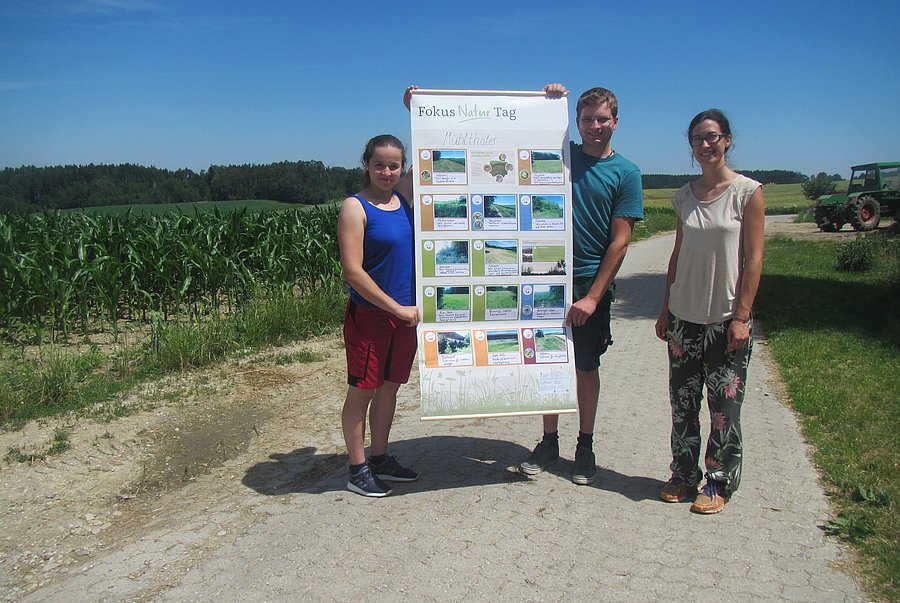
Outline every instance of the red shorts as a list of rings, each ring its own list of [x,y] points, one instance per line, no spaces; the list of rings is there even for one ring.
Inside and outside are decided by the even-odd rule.
[[[363,389],[376,389],[388,381],[395,383],[404,383],[408,382],[417,347],[416,328],[400,323],[393,315],[378,308],[355,304],[351,301],[347,308],[343,330],[348,369],[348,384]]]

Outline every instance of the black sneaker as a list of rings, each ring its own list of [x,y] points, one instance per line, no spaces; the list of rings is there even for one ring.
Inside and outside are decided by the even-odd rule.
[[[519,467],[521,472],[528,475],[535,475],[541,472],[548,466],[559,459],[559,448],[558,443],[551,443],[546,440],[541,440],[537,445],[527,460],[521,463]]]
[[[403,482],[409,482],[416,481],[419,477],[416,472],[399,464],[394,457],[390,455],[386,455],[384,461],[378,465],[373,464],[369,461],[369,466],[376,477],[386,481]]]
[[[368,465],[364,464],[357,473],[351,473],[349,481],[347,483],[347,489],[358,494],[369,497],[384,497],[392,494],[392,489],[380,479],[372,473]]]
[[[580,446],[576,447],[575,458],[575,465],[571,480],[576,484],[583,485],[587,485],[592,483],[596,474],[595,456],[593,452],[590,448]]]

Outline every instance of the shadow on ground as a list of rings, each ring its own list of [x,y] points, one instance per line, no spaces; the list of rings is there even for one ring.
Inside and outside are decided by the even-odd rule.
[[[635,502],[646,500],[658,500],[660,491],[665,483],[659,479],[641,476],[633,476],[620,473],[598,465],[596,477],[591,485],[582,487],[591,487],[613,493],[619,494]],[[574,467],[574,461],[562,459],[546,468],[544,473],[548,473],[565,480],[570,480]],[[537,476],[533,479],[537,479],[541,476]]]
[[[390,451],[403,464],[415,469],[421,476],[418,482],[402,485],[405,493],[497,484],[528,480],[517,472],[509,470],[530,452],[523,446],[500,440],[470,437],[437,435],[391,442]],[[303,447],[287,453],[273,453],[267,462],[259,463],[248,469],[241,483],[262,494],[277,495],[296,493],[316,494],[345,488],[348,459],[345,454],[322,454],[312,447]]]
[[[462,488],[505,484],[513,482],[529,482],[534,479],[550,479],[554,477],[570,480],[572,461],[561,460],[549,467],[545,474],[531,477],[518,473],[518,464],[529,455],[530,450],[521,445],[501,440],[443,435],[391,442],[390,452],[404,464],[413,468],[421,474],[418,482],[395,485],[394,495]],[[297,493],[318,494],[345,489],[348,458],[345,454],[320,454],[315,447],[304,447],[285,453],[273,453],[268,460],[250,467],[242,480],[243,484],[261,494],[277,496]],[[597,477],[591,487],[618,493],[634,501],[656,499],[663,482],[652,478],[625,475],[609,469],[598,467]]]

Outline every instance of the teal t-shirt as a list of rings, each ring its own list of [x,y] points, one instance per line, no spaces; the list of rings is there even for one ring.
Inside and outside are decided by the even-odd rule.
[[[570,150],[573,197],[574,244],[573,249],[573,277],[578,280],[595,278],[610,241],[612,217],[617,216],[643,220],[643,197],[640,171],[636,165],[618,153],[606,159],[595,158],[584,153],[581,145],[571,142]]]

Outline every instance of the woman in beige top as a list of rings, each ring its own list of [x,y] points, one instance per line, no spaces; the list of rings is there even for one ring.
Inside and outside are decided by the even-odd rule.
[[[675,245],[669,263],[662,310],[655,327],[657,336],[667,342],[670,362],[670,400],[672,408],[672,475],[659,496],[668,503],[693,500],[692,511],[703,514],[719,513],[740,484],[742,447],[740,415],[752,345],[752,306],[757,292],[762,266],[764,227],[764,206],[762,184],[732,171],[725,158],[733,143],[729,121],[720,110],[710,109],[695,116],[687,132],[693,155],[703,171],[700,178],[682,187],[671,200],[678,216]],[[699,415],[705,385],[711,421],[705,455],[706,483],[699,493],[701,436]]]

